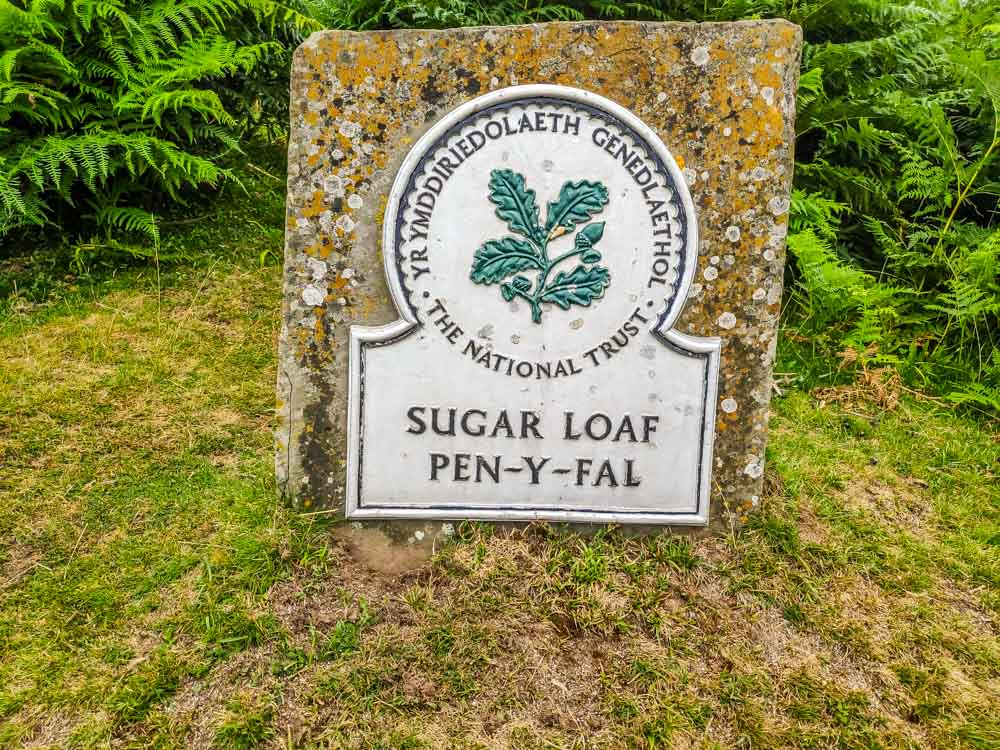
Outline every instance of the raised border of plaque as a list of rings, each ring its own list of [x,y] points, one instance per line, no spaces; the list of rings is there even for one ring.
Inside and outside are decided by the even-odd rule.
[[[382,235],[384,271],[389,291],[400,318],[392,323],[379,326],[351,325],[348,384],[348,431],[345,514],[348,519],[460,519],[502,521],[527,521],[542,520],[588,523],[707,525],[710,515],[711,476],[721,345],[719,337],[692,337],[672,328],[682,311],[698,265],[698,220],[685,178],[669,150],[658,135],[629,110],[602,96],[578,88],[546,84],[510,86],[475,98],[446,113],[412,147],[397,172],[386,206]],[[647,328],[663,345],[680,354],[703,360],[700,440],[697,487],[693,510],[638,511],[617,507],[583,509],[573,505],[532,504],[530,500],[514,503],[441,503],[430,497],[406,503],[386,503],[363,498],[362,469],[365,460],[364,399],[375,397],[365,383],[367,349],[391,345],[405,339],[421,326],[405,285],[400,252],[402,215],[400,207],[413,182],[415,171],[445,138],[481,113],[509,103],[555,102],[610,118],[633,133],[667,171],[671,187],[680,203],[684,242],[680,255],[682,268],[653,323]]]

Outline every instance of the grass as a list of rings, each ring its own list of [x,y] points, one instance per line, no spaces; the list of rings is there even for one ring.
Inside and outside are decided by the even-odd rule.
[[[325,520],[291,513],[276,501],[270,436],[280,296],[281,185],[262,177],[247,182],[258,200],[223,204],[218,219],[181,226],[164,244],[189,255],[156,271],[147,264],[57,278],[36,298],[23,291],[7,302],[0,340],[0,747],[436,748],[993,748],[1000,744],[1000,446],[996,430],[881,383],[881,389],[836,387],[811,393],[792,389],[775,402],[764,510],[732,536],[692,542],[668,535],[632,540],[609,530],[588,538],[544,525],[507,533],[468,523],[430,564],[408,574],[380,574],[354,561]]]

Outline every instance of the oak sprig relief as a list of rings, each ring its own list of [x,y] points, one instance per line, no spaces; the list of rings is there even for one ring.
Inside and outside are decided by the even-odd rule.
[[[501,296],[508,302],[520,297],[529,303],[533,322],[542,323],[542,302],[550,302],[567,311],[572,305],[588,306],[595,300],[601,298],[610,282],[610,271],[599,263],[603,255],[596,247],[604,235],[605,222],[588,222],[603,210],[608,201],[608,192],[603,183],[585,180],[564,182],[557,199],[548,203],[545,224],[541,225],[535,191],[527,188],[524,176],[509,169],[495,169],[490,173],[489,200],[496,205],[496,215],[507,224],[513,235],[487,241],[476,250],[470,275],[472,282],[486,285],[500,283]],[[549,244],[565,236],[573,236],[573,247],[550,259]],[[580,259],[570,271],[556,270],[557,266],[572,258]],[[534,272],[534,279],[527,276],[527,272]]]

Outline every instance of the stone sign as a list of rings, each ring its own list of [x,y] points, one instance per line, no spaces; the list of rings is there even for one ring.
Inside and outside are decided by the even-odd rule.
[[[293,73],[285,305],[279,377],[278,487],[304,508],[329,508],[351,519],[464,519],[704,525],[712,518],[738,517],[759,500],[788,206],[798,29],[783,22],[712,25],[591,23],[429,32],[316,34],[299,50]]]

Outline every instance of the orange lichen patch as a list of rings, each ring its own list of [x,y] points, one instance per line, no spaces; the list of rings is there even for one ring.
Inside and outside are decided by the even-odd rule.
[[[378,312],[384,301],[374,297],[367,297],[360,300],[360,302],[352,311],[352,316],[354,320],[361,322],[368,322]]]
[[[318,216],[327,210],[324,201],[324,193],[320,190],[314,190],[309,204],[301,209],[301,215],[306,218],[310,218]]]

